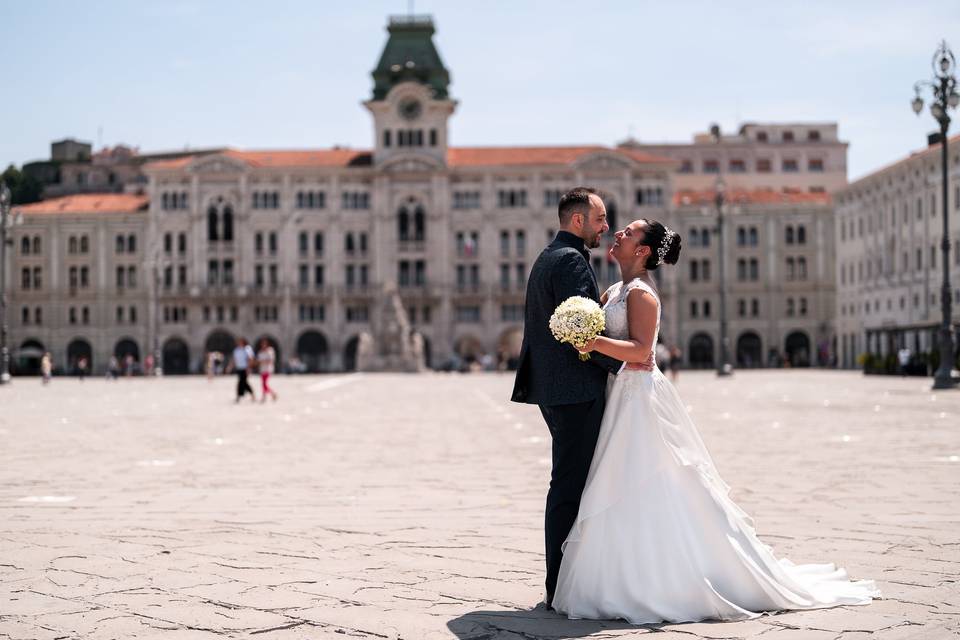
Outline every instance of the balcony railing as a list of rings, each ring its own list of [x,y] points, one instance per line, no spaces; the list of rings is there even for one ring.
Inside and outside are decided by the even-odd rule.
[[[401,253],[408,253],[421,252],[425,251],[426,243],[424,239],[401,239],[399,242],[398,251]]]

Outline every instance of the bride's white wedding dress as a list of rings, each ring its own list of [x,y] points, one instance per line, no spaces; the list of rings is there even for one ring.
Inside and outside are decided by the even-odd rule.
[[[624,371],[609,385],[606,410],[576,522],[566,541],[553,607],[571,618],[623,619],[636,624],[694,621],[708,619],[731,620],[755,617],[764,612],[868,603],[880,595],[872,581],[849,581],[845,571],[831,564],[795,565],[788,560],[775,558],[771,549],[758,540],[749,517],[731,499],[676,390],[658,369],[651,372]],[[627,291],[639,286],[660,300],[649,285],[639,279],[611,286],[605,308],[608,336],[628,340]]]

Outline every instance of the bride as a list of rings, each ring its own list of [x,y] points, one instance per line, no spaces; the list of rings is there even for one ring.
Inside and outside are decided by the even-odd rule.
[[[872,581],[849,581],[845,571],[830,564],[795,565],[786,559],[779,559],[756,536],[750,519],[731,499],[675,388],[658,369],[651,372],[625,371],[610,382],[605,415],[576,520],[566,540],[553,607],[571,618],[624,619],[634,624],[751,618],[766,612],[868,603],[880,594]],[[610,254],[619,264],[623,279],[603,294],[607,333],[585,346],[582,352],[597,351],[622,361],[643,362],[657,343],[661,304],[650,273],[662,264],[676,264],[680,251],[681,237],[657,221],[637,220],[618,233]]]

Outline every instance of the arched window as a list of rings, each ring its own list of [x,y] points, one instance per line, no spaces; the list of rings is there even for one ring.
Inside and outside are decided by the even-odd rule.
[[[414,239],[417,241],[423,241],[425,238],[425,214],[422,207],[418,206],[415,211],[414,218]]]
[[[127,238],[127,253],[136,253],[136,235],[130,234]]]
[[[345,239],[345,249],[348,254],[352,254],[355,250],[354,237],[352,233],[347,233]]]
[[[180,199],[179,208],[182,209],[186,209],[187,207],[187,193],[185,192],[181,192],[180,195]]]
[[[749,230],[749,246],[758,246],[758,231],[756,227],[751,227]]]
[[[710,247],[710,230],[707,228],[701,228],[701,247]]]
[[[215,207],[211,206],[208,210],[207,216],[208,238],[209,241],[215,241],[219,240],[219,233],[218,214]]]
[[[618,229],[618,211],[616,203],[612,200],[604,204],[607,212],[607,221],[609,229],[608,230],[607,235],[612,236]]]
[[[791,225],[787,225],[785,232],[785,238],[786,244],[794,244],[794,227]]]
[[[738,227],[737,232],[737,246],[745,246],[747,241],[746,240],[746,231],[744,227]]]
[[[33,237],[32,246],[32,253],[36,255],[41,253],[41,238],[39,235]]]
[[[73,236],[70,236],[68,242],[68,254],[76,254],[78,249],[77,237]]]
[[[25,236],[21,240],[21,253],[24,255],[29,255],[30,253],[31,246],[29,237]]]
[[[229,242],[233,240],[233,212],[231,206],[226,206],[223,211],[223,231],[222,240]]]
[[[126,246],[124,236],[118,234],[115,238],[115,249],[116,253],[124,253],[125,247]]]
[[[698,228],[692,228],[690,231],[690,242],[693,247],[699,246],[700,242],[700,237]]]
[[[297,192],[296,197],[296,205],[297,209],[304,208],[304,193],[302,192]]]
[[[406,207],[401,207],[398,213],[398,234],[399,240],[404,241],[409,240],[410,230],[410,218]]]
[[[166,210],[170,208],[169,197],[169,193],[163,192],[161,199],[161,209]]]
[[[806,233],[805,226],[801,225],[797,227],[797,244],[806,244]]]
[[[80,238],[80,243],[79,250],[81,254],[87,254],[89,251],[89,237],[86,235],[82,235]]]

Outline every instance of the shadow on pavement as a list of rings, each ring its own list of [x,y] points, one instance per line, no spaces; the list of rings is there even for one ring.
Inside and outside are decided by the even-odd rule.
[[[521,637],[528,639],[542,638],[551,639],[583,638],[602,631],[630,629],[650,629],[650,626],[640,627],[621,621],[605,621],[571,620],[547,609],[542,604],[532,609],[526,610],[474,611],[448,621],[447,626],[460,640],[491,640]]]

